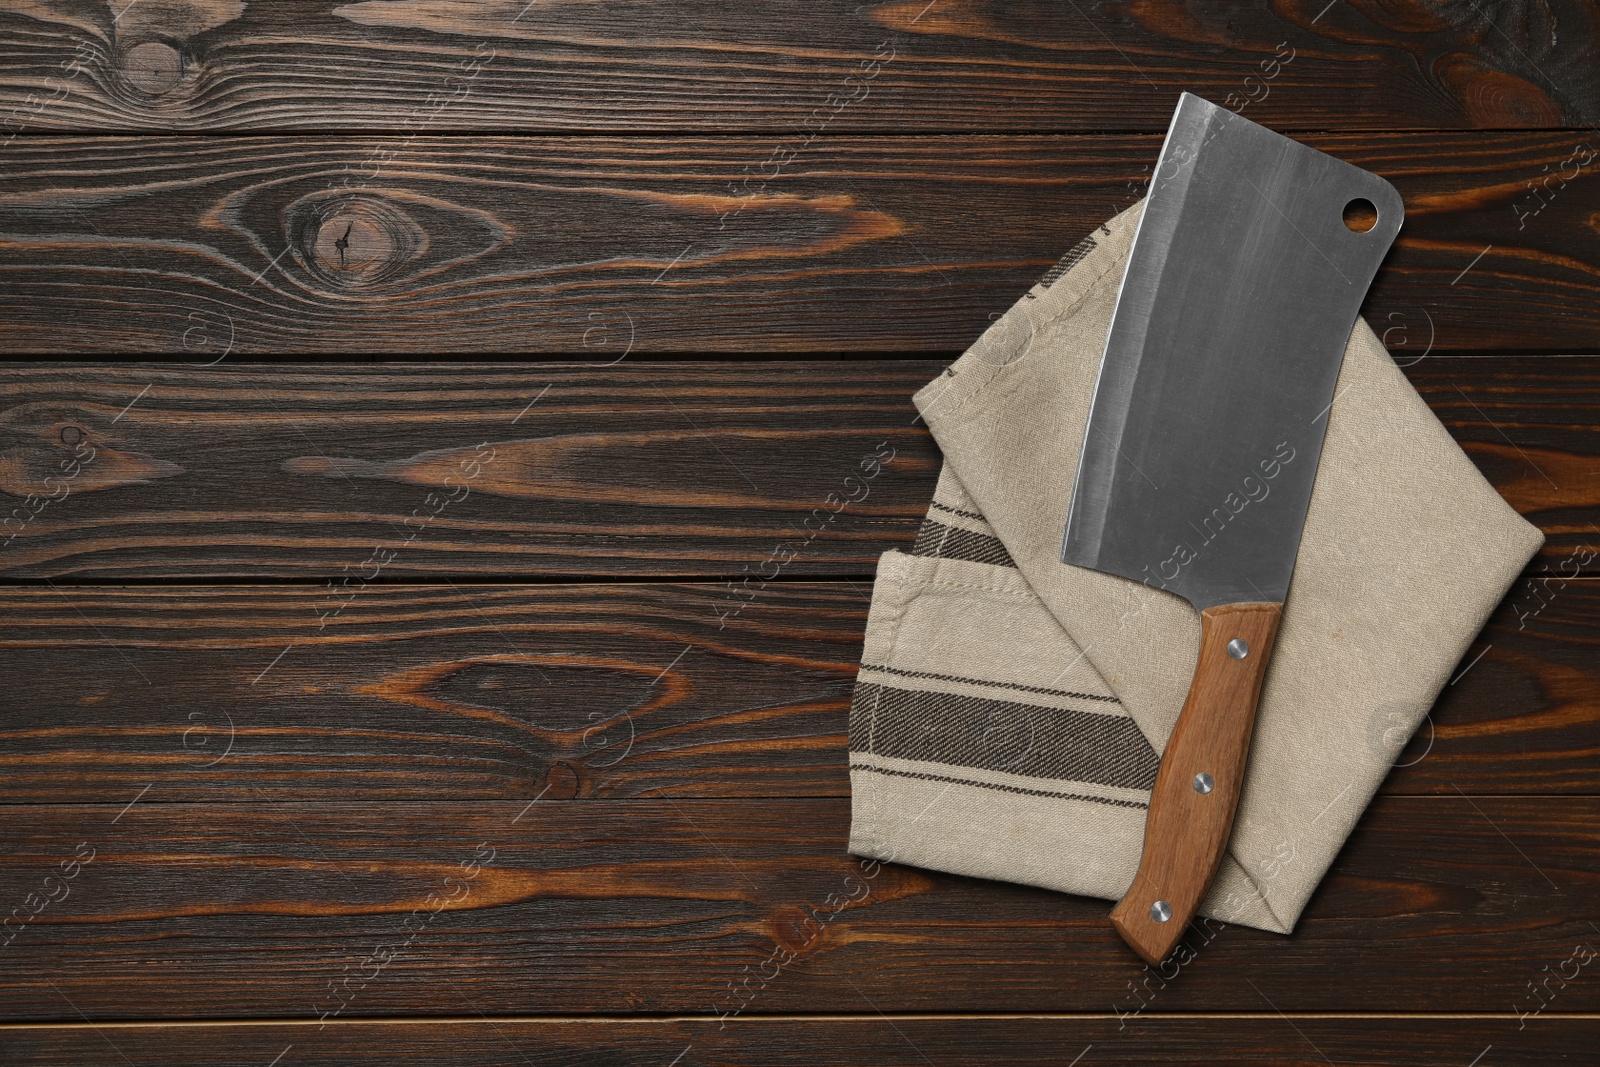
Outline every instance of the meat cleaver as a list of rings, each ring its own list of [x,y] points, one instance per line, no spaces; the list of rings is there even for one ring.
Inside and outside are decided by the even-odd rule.
[[[1126,264],[1095,388],[1065,529],[1061,562],[1130,578],[1186,598],[1200,613],[1200,647],[1191,687],[1162,758],[1149,805],[1138,874],[1110,917],[1122,937],[1150,964],[1160,964],[1180,938],[1221,865],[1239,800],[1259,697],[1293,571],[1343,355],[1365,292],[1403,221],[1403,200],[1387,181],[1185,92],[1172,118]]]

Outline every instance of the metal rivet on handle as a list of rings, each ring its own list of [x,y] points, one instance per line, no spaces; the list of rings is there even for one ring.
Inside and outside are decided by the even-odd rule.
[[[1194,776],[1192,783],[1194,789],[1197,793],[1206,794],[1213,790],[1214,784],[1214,779],[1209,773],[1201,772]]]
[[[1243,638],[1234,638],[1226,646],[1228,654],[1235,659],[1242,660],[1249,654],[1249,645]]]
[[[1158,900],[1150,906],[1150,915],[1152,919],[1158,922],[1163,923],[1167,922],[1170,918],[1172,914],[1171,906],[1165,900]]]

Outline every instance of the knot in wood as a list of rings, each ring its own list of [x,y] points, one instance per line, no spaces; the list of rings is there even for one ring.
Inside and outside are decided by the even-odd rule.
[[[374,287],[391,279],[414,258],[427,241],[420,228],[401,208],[379,196],[339,196],[336,201],[324,205],[302,234],[302,260],[321,281],[336,289],[356,290]]]
[[[178,84],[183,75],[182,55],[170,45],[157,41],[146,41],[128,48],[122,55],[121,70],[125,79],[136,90],[151,95],[158,95],[168,92]]]

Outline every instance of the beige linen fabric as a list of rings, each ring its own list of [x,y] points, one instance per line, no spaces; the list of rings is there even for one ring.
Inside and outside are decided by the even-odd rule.
[[[946,371],[913,398],[946,457],[934,500],[912,553],[888,552],[880,561],[851,718],[852,853],[1118,900],[1135,875],[1157,761],[1187,693],[1198,649],[1199,616],[1183,599],[1143,584],[1059,563],[1058,552],[1092,388],[1139,208],[1135,204],[1079,244]],[[1543,540],[1496,494],[1417,395],[1363,320],[1349,340],[1281,631],[1262,695],[1247,778],[1228,854],[1202,913],[1287,934],[1411,732],[1418,725],[1486,619]]]

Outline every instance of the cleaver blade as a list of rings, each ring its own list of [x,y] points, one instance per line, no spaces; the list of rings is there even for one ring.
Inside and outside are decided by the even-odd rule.
[[[1061,550],[1061,562],[1114,574],[1183,596],[1201,613],[1200,651],[1190,692],[1167,745],[1152,794],[1139,869],[1111,921],[1146,961],[1158,965],[1181,937],[1223,859],[1239,798],[1258,699],[1291,579],[1344,351],[1369,284],[1400,228],[1404,204],[1392,185],[1375,175],[1290,139],[1186,92],[1179,100],[1154,172],[1119,290],[1087,423]]]

